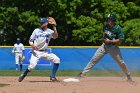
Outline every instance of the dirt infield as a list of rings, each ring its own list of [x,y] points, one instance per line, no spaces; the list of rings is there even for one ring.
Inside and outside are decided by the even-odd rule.
[[[140,93],[140,79],[139,77],[135,77],[133,78],[135,82],[135,83],[132,84],[128,82],[123,78],[119,77],[88,77],[82,78],[81,77],[80,82],[71,82],[67,83],[61,82],[51,82],[49,81],[49,77],[33,77],[29,76],[25,78],[22,82],[19,82],[17,81],[18,77],[14,77],[2,76],[0,78],[0,83],[9,84],[11,85],[4,87],[0,87],[0,93]],[[58,79],[62,81],[64,79],[69,78],[71,77],[58,77]]]

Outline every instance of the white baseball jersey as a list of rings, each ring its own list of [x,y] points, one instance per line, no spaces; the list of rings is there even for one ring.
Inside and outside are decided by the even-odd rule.
[[[17,53],[22,53],[24,49],[24,45],[22,43],[16,44],[18,43],[14,44],[14,47],[12,51],[14,54],[14,52]]]
[[[42,58],[51,62],[56,63],[60,63],[60,61],[59,57],[58,57],[54,54],[53,53],[49,53],[46,51],[39,51],[42,50],[46,50],[49,44],[49,42],[53,36],[54,31],[48,28],[44,31],[40,28],[38,28],[34,30],[31,36],[29,41],[30,45],[35,44],[33,45],[37,46],[38,50],[34,50],[31,56],[30,63],[28,67],[29,70],[31,70],[35,68],[40,58]]]
[[[48,28],[44,31],[40,28],[38,28],[34,30],[30,38],[30,41],[28,42],[33,41],[35,46],[37,46],[39,50],[43,50],[47,49],[47,48],[49,44],[50,39],[54,37],[53,36],[54,31]]]
[[[15,64],[19,64],[20,63],[20,59],[23,55],[24,45],[22,43],[16,44],[18,43],[14,44],[14,49],[13,47],[12,53],[15,53]]]

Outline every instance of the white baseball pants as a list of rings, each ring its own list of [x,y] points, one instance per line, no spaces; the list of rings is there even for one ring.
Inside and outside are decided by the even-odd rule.
[[[33,50],[33,52],[31,56],[30,63],[28,67],[28,68],[30,71],[34,69],[36,66],[39,60],[40,59],[44,59],[50,61],[48,62],[58,63],[59,65],[60,61],[60,58],[56,56],[56,55],[52,53],[48,53],[47,51],[39,51]]]

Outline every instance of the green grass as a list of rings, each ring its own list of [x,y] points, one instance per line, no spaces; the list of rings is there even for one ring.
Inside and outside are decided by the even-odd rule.
[[[88,74],[87,72],[87,76],[124,76],[125,75],[122,71],[118,71],[106,70],[92,70],[94,71],[90,71]],[[60,70],[57,72],[57,76],[76,76],[82,71],[78,70]],[[34,70],[27,75],[29,76],[50,76],[51,74],[51,70]],[[0,70],[0,76],[19,76],[22,72],[14,70]],[[139,77],[140,75],[140,71],[131,71],[132,76],[136,76]]]

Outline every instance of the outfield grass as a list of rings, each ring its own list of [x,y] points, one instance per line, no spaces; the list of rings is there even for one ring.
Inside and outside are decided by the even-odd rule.
[[[87,76],[124,76],[125,75],[122,71],[118,71],[104,70],[96,70],[92,71],[88,73],[87,72]],[[60,70],[57,72],[57,76],[76,76],[82,71],[78,70]],[[33,70],[32,72],[27,75],[29,76],[50,76],[51,72],[50,70]],[[0,70],[0,76],[19,76],[22,72],[14,70]],[[131,71],[132,76],[136,76],[139,77],[140,75],[140,71]]]

